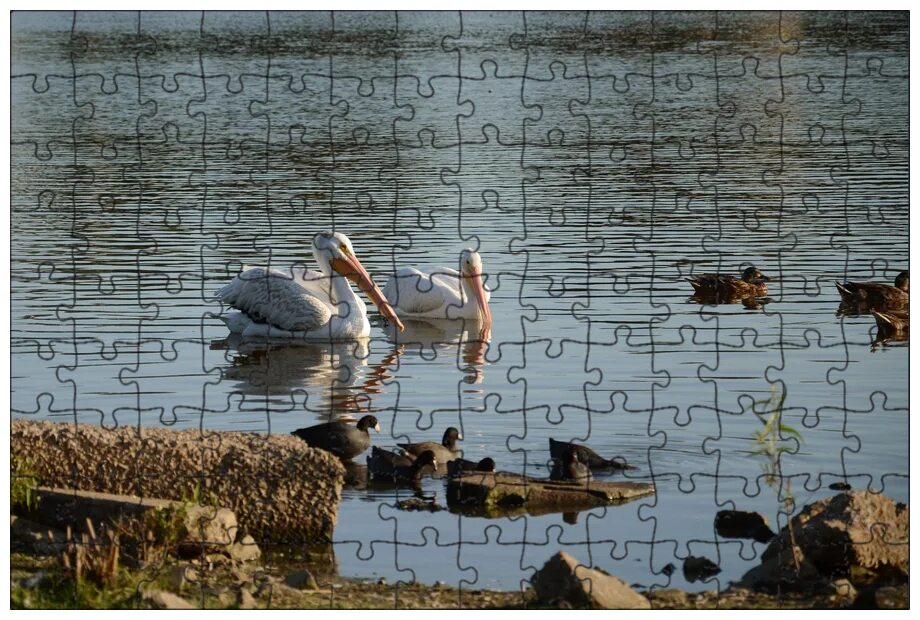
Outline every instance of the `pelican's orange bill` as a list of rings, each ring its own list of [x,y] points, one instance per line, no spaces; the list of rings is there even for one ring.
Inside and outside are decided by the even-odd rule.
[[[492,320],[490,309],[485,297],[485,291],[481,273],[471,271],[469,277],[471,280],[471,287],[476,298],[480,313],[480,317],[485,328],[491,328]]]
[[[343,259],[333,259],[329,262],[334,270],[356,284],[378,308],[382,316],[396,325],[400,331],[404,331],[404,326],[384,296],[380,289],[360,262],[356,256],[351,255]]]

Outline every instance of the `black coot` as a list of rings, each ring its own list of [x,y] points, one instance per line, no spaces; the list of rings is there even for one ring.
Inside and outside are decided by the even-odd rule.
[[[615,459],[606,459],[600,456],[593,450],[590,447],[569,442],[557,441],[551,438],[549,439],[550,451],[550,456],[555,460],[559,460],[563,458],[567,450],[572,449],[577,453],[578,460],[592,469],[617,469],[622,470],[635,468],[622,461]]]
[[[447,464],[448,475],[451,477],[456,477],[466,473],[477,472],[483,472],[490,473],[495,472],[496,465],[493,459],[489,457],[486,457],[477,462],[459,458],[451,461]]]
[[[590,481],[592,477],[591,471],[587,465],[579,460],[578,451],[572,448],[568,448],[564,453],[561,459],[555,459],[554,463],[550,476],[550,480],[570,480],[584,482]]]
[[[406,455],[402,455],[379,448],[375,446],[367,460],[368,471],[371,479],[395,482],[410,482],[417,483],[425,473],[437,471],[437,459],[432,451],[425,451],[416,458]]]
[[[371,444],[369,433],[370,427],[380,433],[380,427],[377,419],[370,414],[361,418],[355,426],[343,421],[335,421],[295,430],[291,434],[296,436],[307,442],[310,446],[328,451],[342,459],[351,459],[367,450]]]

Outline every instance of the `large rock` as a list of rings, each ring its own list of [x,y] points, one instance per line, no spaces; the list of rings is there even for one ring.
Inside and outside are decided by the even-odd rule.
[[[547,604],[554,604],[563,601],[577,607],[587,607],[609,609],[647,609],[651,607],[649,600],[635,591],[623,581],[601,570],[588,568],[565,552],[558,552],[547,561],[543,568],[532,576],[531,582],[539,600]]]
[[[791,591],[830,587],[833,580],[848,579],[858,589],[869,586],[904,583],[908,578],[909,508],[882,495],[863,491],[843,493],[805,506],[767,547],[762,555],[762,564],[752,569],[743,578],[742,585],[753,589],[774,590],[778,587]]]
[[[201,504],[210,504],[212,499],[235,513],[240,525],[260,542],[318,544],[330,541],[336,520],[344,473],[342,463],[328,452],[311,448],[294,436],[194,430],[177,431],[155,428],[123,427],[108,429],[99,426],[16,419],[11,422],[11,457],[31,460],[41,485],[124,495],[182,500],[197,498]]]

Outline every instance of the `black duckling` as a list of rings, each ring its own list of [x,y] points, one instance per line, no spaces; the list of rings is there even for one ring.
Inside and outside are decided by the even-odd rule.
[[[570,480],[584,482],[590,481],[593,477],[590,468],[584,463],[579,460],[578,450],[573,447],[567,448],[561,458],[554,459],[554,463],[550,475],[550,480]]]
[[[766,282],[772,280],[763,274],[758,268],[753,266],[745,269],[740,278],[731,275],[715,274],[704,274],[687,280],[694,289],[694,295],[703,298],[713,298],[718,301],[732,301],[745,298],[766,296],[768,292]]]
[[[453,478],[468,473],[480,472],[481,473],[494,473],[496,469],[495,461],[491,457],[486,457],[477,462],[459,458],[455,459],[447,463],[448,476]]]
[[[427,470],[436,471],[438,462],[433,451],[424,451],[416,458],[406,455],[399,454],[376,447],[372,448],[371,455],[367,457],[367,463],[369,474],[373,479],[394,482],[418,482]]]
[[[550,450],[550,456],[555,460],[562,459],[568,449],[572,449],[576,451],[579,461],[592,469],[615,469],[622,470],[635,468],[626,463],[616,459],[605,459],[597,454],[594,450],[587,446],[566,442],[559,441],[549,438]]]
[[[463,453],[456,446],[456,442],[463,438],[461,433],[454,427],[448,427],[443,436],[441,443],[429,442],[396,444],[408,454],[415,456],[419,456],[426,451],[433,451],[439,463],[444,464],[460,457]]]
[[[344,421],[335,421],[295,430],[291,434],[296,436],[307,442],[310,446],[328,451],[342,459],[351,459],[370,448],[371,442],[368,429],[372,428],[380,433],[379,421],[372,415],[366,415],[359,420],[355,427]]]
[[[906,309],[909,304],[909,271],[903,271],[896,277],[894,286],[880,283],[868,282],[846,282],[842,284],[835,282],[843,304],[854,307],[862,311],[877,310],[881,311]]]
[[[895,338],[909,334],[909,312],[901,310],[892,310],[884,312],[873,310],[871,312],[876,320],[878,331],[878,335],[883,338]]]

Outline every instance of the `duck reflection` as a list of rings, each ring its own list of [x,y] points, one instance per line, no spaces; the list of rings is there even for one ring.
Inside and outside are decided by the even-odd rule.
[[[872,309],[871,313],[875,318],[877,326],[877,330],[874,338],[870,346],[870,351],[875,352],[880,347],[888,346],[894,343],[907,343],[909,340],[909,312],[901,310],[877,311]]]
[[[714,294],[696,293],[689,298],[689,301],[701,305],[710,305],[733,304],[741,303],[745,309],[752,310],[761,310],[765,305],[775,300],[769,297],[759,297],[748,295],[738,295],[724,294],[718,295]]]
[[[424,359],[430,359],[434,356],[449,355],[457,356],[458,366],[464,373],[464,381],[469,384],[481,384],[484,378],[485,356],[488,346],[487,334],[480,321],[469,319],[457,320],[408,318],[403,321],[405,329],[401,332],[391,325],[386,326],[386,333],[388,341],[404,347]],[[433,353],[426,353],[426,349]]]

